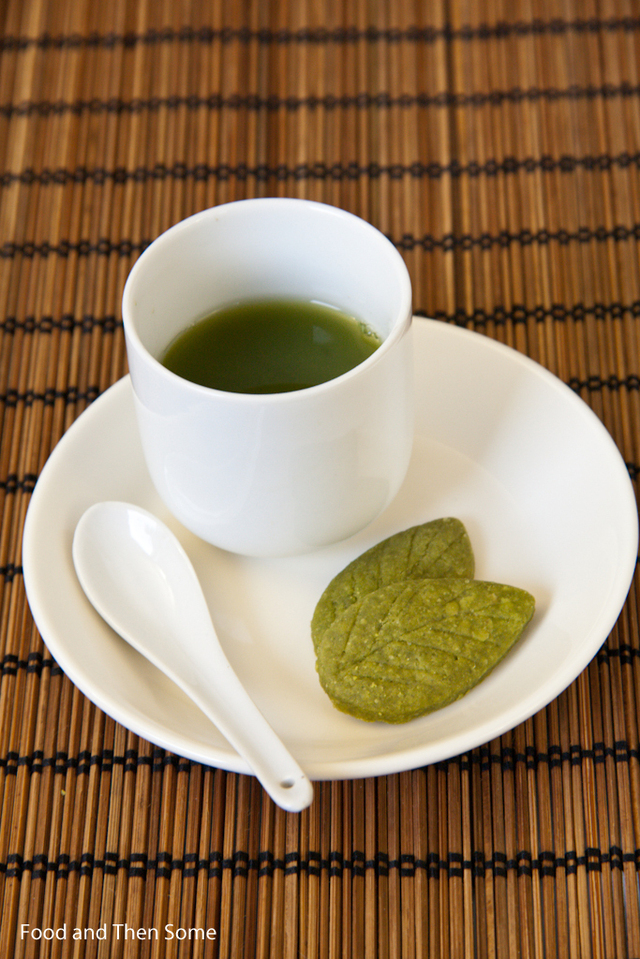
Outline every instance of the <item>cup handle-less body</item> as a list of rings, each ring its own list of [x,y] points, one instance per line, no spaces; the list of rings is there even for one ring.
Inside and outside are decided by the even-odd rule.
[[[238,201],[196,214],[167,231],[146,250],[132,269],[122,299],[128,358],[143,449],[153,483],[170,511],[192,532],[216,546],[248,555],[273,556],[305,553],[348,537],[370,523],[396,495],[408,467],[413,435],[413,378],[411,347],[411,286],[404,262],[389,240],[365,221],[334,207],[302,200],[270,198]],[[328,303],[362,319],[381,337],[382,345],[364,362],[337,378],[301,391],[263,395],[228,393],[192,384],[165,369],[158,360],[169,342],[190,323],[231,302],[269,296],[313,299]]]

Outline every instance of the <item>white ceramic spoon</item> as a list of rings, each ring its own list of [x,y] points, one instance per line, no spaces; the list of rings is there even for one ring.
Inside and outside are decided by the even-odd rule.
[[[313,786],[249,696],[230,665],[216,635],[202,590],[191,562],[173,533],[157,517],[129,503],[103,502],[90,507],[79,520],[73,540],[73,562],[83,590],[100,615],[123,638],[179,686],[211,720],[246,761],[274,801],[288,811],[300,811],[313,801]]]

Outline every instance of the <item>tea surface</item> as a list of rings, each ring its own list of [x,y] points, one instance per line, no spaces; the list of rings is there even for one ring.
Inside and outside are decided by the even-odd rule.
[[[381,342],[378,336],[357,319],[329,306],[309,301],[287,300],[264,300],[238,303],[221,309],[200,320],[177,336],[168,347],[161,362],[174,373],[201,385],[229,392],[252,393],[279,393],[307,388],[339,376],[361,363],[377,349]]]

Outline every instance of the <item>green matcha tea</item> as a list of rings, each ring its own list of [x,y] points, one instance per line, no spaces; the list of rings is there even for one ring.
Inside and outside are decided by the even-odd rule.
[[[161,360],[168,369],[184,378],[201,385],[229,392],[262,394],[287,392],[307,388],[335,378],[363,362],[377,349],[381,342],[378,336],[356,318],[327,305],[310,301],[274,300],[242,302],[222,308],[187,328],[172,341]]]

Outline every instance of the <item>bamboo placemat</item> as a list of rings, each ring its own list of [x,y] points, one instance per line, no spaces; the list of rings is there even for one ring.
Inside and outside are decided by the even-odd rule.
[[[62,674],[32,624],[21,573],[21,534],[29,498],[46,458],[73,419],[126,370],[120,312],[123,281],[141,249],[173,222],[204,207],[244,196],[287,195],[323,200],[356,212],[386,232],[403,252],[413,280],[416,311],[503,340],[551,369],[592,407],[611,432],[637,484],[640,459],[640,4],[636,1],[288,0],[5,0],[0,6],[0,227],[1,347],[0,537],[2,672],[0,691],[0,956],[182,956],[418,959],[422,957],[579,957],[640,959],[640,779],[637,699],[640,663],[637,576],[619,622],[590,666],[555,702],[499,740],[438,765],[376,779],[318,784],[314,806],[298,816],[276,809],[252,778],[199,766],[143,741],[102,714]],[[216,940],[164,940],[164,927],[216,929]]]

